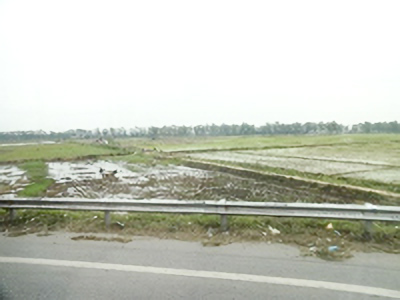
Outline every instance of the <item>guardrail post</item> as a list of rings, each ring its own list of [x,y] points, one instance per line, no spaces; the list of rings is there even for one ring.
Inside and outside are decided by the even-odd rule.
[[[363,222],[364,224],[364,237],[369,240],[370,239],[372,238],[373,230],[373,222],[368,220],[369,221],[365,221]]]
[[[9,213],[9,223],[12,223],[16,216],[16,210],[12,208],[10,208]]]
[[[105,220],[105,224],[106,228],[109,228],[111,221],[111,212],[109,211],[105,211],[105,215],[104,216]]]
[[[221,217],[221,231],[223,232],[227,231],[229,226],[228,225],[228,216],[224,214],[220,215]]]

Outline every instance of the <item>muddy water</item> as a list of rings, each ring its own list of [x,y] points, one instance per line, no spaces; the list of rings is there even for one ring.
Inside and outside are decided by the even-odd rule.
[[[0,147],[17,146],[35,145],[37,145],[52,144],[56,144],[56,142],[52,141],[45,141],[41,142],[27,143],[18,143],[4,144],[0,144]]]
[[[11,165],[0,165],[0,195],[3,197],[14,197],[16,193],[29,183],[24,171],[15,166]]]
[[[49,163],[49,177],[53,178],[56,182],[47,192],[48,196],[61,197],[107,198],[128,198],[132,199],[153,198],[172,198],[178,194],[174,191],[180,191],[187,188],[187,183],[192,182],[196,179],[201,181],[210,177],[210,172],[198,170],[190,168],[177,166],[167,166],[147,167],[143,165],[131,165],[121,162],[118,163],[106,161],[90,161],[86,162],[57,162]],[[105,170],[103,174],[99,171],[101,169]],[[113,172],[114,170],[115,174],[109,174]]]
[[[319,202],[346,203],[345,199],[331,195],[323,194],[319,191],[306,188],[293,188],[266,181],[232,175],[225,173],[173,165],[165,166],[155,166],[151,167],[138,164],[128,164],[121,162],[117,163],[106,161],[86,161],[82,162],[57,162],[49,163],[49,176],[54,179],[56,183],[48,189],[46,196],[51,197],[105,198],[150,199],[150,198],[169,199],[216,200],[224,199],[229,200],[260,201],[289,202]],[[103,177],[99,171],[101,167],[107,172],[116,170],[116,175]]]

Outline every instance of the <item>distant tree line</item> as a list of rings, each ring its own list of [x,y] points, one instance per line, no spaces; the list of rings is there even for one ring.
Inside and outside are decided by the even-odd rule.
[[[278,123],[270,123],[260,126],[256,126],[245,123],[238,125],[229,125],[225,124],[219,125],[213,124],[209,125],[187,126],[174,126],[152,127],[147,128],[137,127],[129,129],[121,128],[117,128],[86,130],[82,129],[70,130],[63,132],[27,131],[5,132],[0,132],[0,142],[12,142],[36,140],[53,140],[76,139],[118,138],[131,137],[147,137],[151,138],[166,137],[212,136],[228,136],[251,135],[318,135],[331,134],[392,133],[400,133],[400,123],[394,121],[392,122],[386,122],[374,123],[366,122],[350,126],[345,126],[335,122],[319,123],[312,123],[314,122],[285,124]]]

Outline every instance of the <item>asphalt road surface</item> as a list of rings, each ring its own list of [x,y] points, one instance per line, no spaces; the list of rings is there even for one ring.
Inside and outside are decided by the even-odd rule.
[[[40,237],[33,235],[14,237],[0,236],[0,300],[19,299],[387,299],[400,298],[400,255],[378,253],[356,254],[354,258],[341,262],[329,262],[317,258],[300,256],[298,248],[279,244],[240,243],[217,247],[204,247],[199,243],[138,237],[127,243],[100,241],[70,240],[79,234],[56,233],[50,236]]]

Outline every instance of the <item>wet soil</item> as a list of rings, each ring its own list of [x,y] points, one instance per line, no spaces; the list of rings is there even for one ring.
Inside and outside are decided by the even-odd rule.
[[[187,166],[167,165],[161,165],[151,166],[143,164],[129,164],[125,162],[119,162],[100,160],[88,160],[84,161],[64,162],[48,162],[49,178],[53,179],[55,183],[49,187],[45,194],[46,197],[104,198],[127,199],[151,199],[218,200],[224,199],[232,201],[302,202],[321,203],[354,203],[358,204],[369,203],[384,205],[392,205],[400,200],[389,197],[367,192],[356,191],[328,185],[324,186],[304,181],[230,168],[215,167],[211,164],[187,162]],[[15,196],[18,191],[29,183],[23,170],[11,165],[0,166],[0,195]]]
[[[24,171],[15,166],[11,165],[0,165],[0,196],[9,196],[13,197],[18,191],[22,190],[25,186],[29,184],[29,182],[26,176]]]

